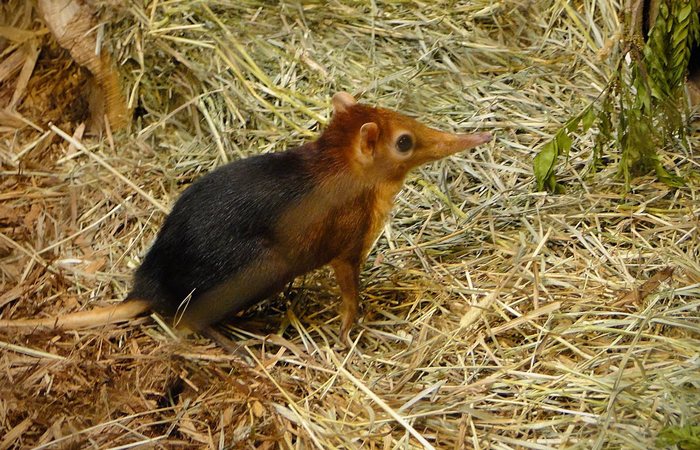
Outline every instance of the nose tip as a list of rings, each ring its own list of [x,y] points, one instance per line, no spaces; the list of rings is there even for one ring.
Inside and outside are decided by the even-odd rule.
[[[479,132],[481,133],[476,133],[476,136],[477,140],[481,141],[481,143],[486,143],[490,142],[493,138],[492,134],[488,132]]]
[[[493,139],[493,135],[488,132],[477,132],[479,133],[467,134],[462,134],[458,135],[458,140],[461,144],[467,148],[472,148],[489,142]]]

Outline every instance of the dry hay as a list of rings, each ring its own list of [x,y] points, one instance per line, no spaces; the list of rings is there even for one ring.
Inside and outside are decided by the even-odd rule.
[[[76,132],[86,116],[85,75],[49,37],[28,1],[12,0],[2,5],[2,45],[3,70],[0,97],[4,109],[18,96],[12,115],[3,114],[0,147],[0,317],[49,316],[118,301],[127,291],[131,273],[154,236],[167,208],[188,183],[221,163],[255,153],[279,150],[315,136],[329,116],[329,96],[338,89],[355,92],[365,101],[403,110],[445,129],[495,131],[494,143],[425,168],[411,177],[363,272],[363,318],[350,351],[337,345],[336,288],[326,269],[298,280],[288,292],[256,309],[228,332],[241,347],[231,355],[202,338],[176,340],[166,325],[147,316],[126,325],[74,332],[0,332],[0,448],[126,448],[143,443],[156,447],[285,448],[552,448],[650,448],[662,427],[698,424],[700,406],[700,275],[698,157],[680,145],[663,152],[664,165],[688,179],[688,187],[674,191],[650,179],[639,179],[628,194],[613,176],[616,155],[599,175],[586,174],[594,132],[580,136],[560,173],[569,190],[564,196],[534,193],[530,165],[534,152],[564,121],[598,95],[619,51],[618,3],[608,0],[577,2],[441,2],[380,4],[360,2],[162,2],[98,2],[105,45],[117,59],[133,117],[130,130],[95,138]],[[685,147],[696,148],[698,134],[692,134]]]

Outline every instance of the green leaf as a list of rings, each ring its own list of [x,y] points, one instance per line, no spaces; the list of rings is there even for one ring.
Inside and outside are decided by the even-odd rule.
[[[672,45],[672,47],[677,50],[679,47],[681,43],[685,43],[686,39],[687,39],[688,31],[687,27],[682,27],[674,31]]]
[[[671,174],[662,166],[660,162],[657,162],[654,168],[658,179],[662,182],[669,186],[678,188],[686,186],[685,180],[681,177]]]
[[[688,4],[679,11],[677,17],[679,22],[684,22],[688,17],[692,11],[692,6],[690,2]]]
[[[555,138],[556,138],[556,143],[560,154],[568,155],[572,145],[572,140],[568,133],[567,133],[565,129],[561,129],[557,134]]]
[[[679,46],[674,52],[672,58],[675,67],[685,70],[687,63],[686,61],[690,54],[690,50],[688,46]]]
[[[638,83],[637,88],[637,102],[643,106],[642,110],[649,111],[651,108],[651,97],[647,89],[643,83]],[[661,91],[653,80],[649,80],[649,84],[651,89],[651,95],[661,99]]]
[[[654,82],[650,83],[652,96],[658,99],[662,99],[665,98],[664,90],[664,86]],[[646,110],[650,110],[651,99],[647,96],[644,96],[642,102],[646,106]]]
[[[545,184],[546,182],[551,183],[550,177],[553,181],[553,175],[554,163],[558,155],[558,151],[555,140],[552,140],[543,146],[539,153],[535,157],[533,163],[533,169],[537,184],[537,190],[540,191],[544,190]]]
[[[656,58],[660,61],[665,63],[666,61],[665,57],[666,51],[665,52],[666,46],[666,35],[663,33],[656,33],[653,38],[653,40],[651,43],[651,48],[654,58]]]
[[[566,123],[564,127],[568,132],[573,132],[577,129],[579,124],[581,120],[581,116],[580,115],[578,116],[573,118]]]
[[[582,119],[583,132],[585,132],[589,130],[594,122],[596,118],[596,115],[593,107],[591,105],[584,113]]]

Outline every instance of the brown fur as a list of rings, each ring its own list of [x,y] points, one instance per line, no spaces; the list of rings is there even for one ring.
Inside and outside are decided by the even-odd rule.
[[[254,236],[263,241],[257,248],[261,256],[250,259],[211,289],[198,293],[191,305],[184,303],[176,318],[191,328],[200,329],[281,290],[285,283],[297,276],[329,263],[333,267],[341,292],[341,340],[348,342],[348,334],[359,309],[359,270],[386,220],[407,173],[416,166],[474,147],[491,139],[489,134],[458,135],[431,129],[411,118],[393,111],[359,104],[348,93],[338,93],[333,98],[334,113],[333,119],[318,140],[291,151],[303,162],[298,170],[310,176],[304,196],[282,211],[273,223],[252,222],[252,226],[271,229],[269,234]],[[135,315],[144,312],[146,303],[125,302],[132,307],[104,308],[54,319],[19,321],[0,321],[0,327],[15,326],[55,326],[64,328],[123,319],[126,313]],[[195,213],[201,209],[201,200],[210,205],[211,190],[206,190],[197,200]],[[219,247],[207,248],[207,257],[223,255]],[[205,228],[215,222],[214,233],[228,224],[203,220]],[[157,272],[166,260],[161,258],[148,270]],[[171,242],[181,243],[183,234],[170,234]],[[227,187],[235,177],[217,178]],[[279,195],[284,186],[279,183],[271,195]],[[233,213],[244,214],[251,211],[243,208]],[[293,180],[307,180],[306,175],[299,175]],[[195,227],[194,233],[197,237],[204,232]],[[237,189],[233,197],[246,194]],[[263,179],[278,180],[279,174]]]

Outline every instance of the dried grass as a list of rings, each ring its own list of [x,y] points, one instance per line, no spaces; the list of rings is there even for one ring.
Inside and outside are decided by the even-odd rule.
[[[0,333],[0,448],[129,448],[134,446],[232,448],[649,448],[663,426],[697,424],[700,417],[700,268],[698,156],[678,146],[663,153],[665,165],[688,179],[688,187],[676,191],[645,178],[628,194],[613,176],[615,162],[593,177],[583,171],[591,155],[593,131],[579,137],[560,177],[570,188],[565,196],[534,193],[530,165],[535,151],[566,119],[598,94],[618,54],[618,3],[611,0],[576,2],[445,2],[380,4],[360,2],[161,2],[99,2],[106,45],[117,59],[134,116],[130,131],[99,137],[82,136],[79,125],[86,115],[85,75],[45,33],[28,1],[11,0],[0,7],[1,31],[0,106],[17,104],[0,116],[0,315],[4,318],[54,315],[120,300],[128,290],[130,274],[153,238],[166,210],[188,183],[222,163],[256,153],[279,150],[315,136],[328,117],[330,94],[347,89],[368,102],[404,110],[444,129],[495,131],[494,143],[425,168],[410,179],[363,272],[364,315],[350,350],[337,345],[336,289],[326,269],[301,279],[283,296],[258,307],[238,326],[225,329],[240,350],[231,354],[199,337],[178,341],[167,328],[147,316],[126,325],[74,332]],[[692,134],[686,147],[696,149],[699,135]]]

